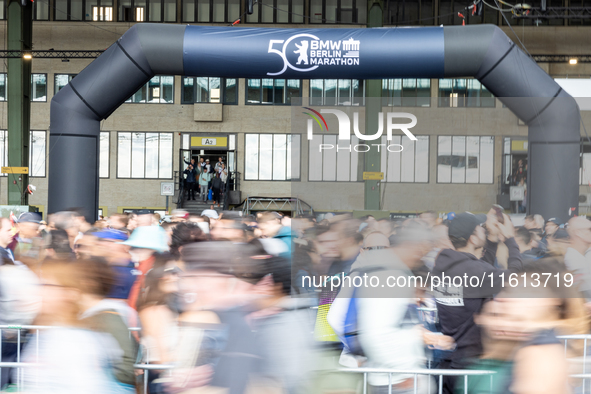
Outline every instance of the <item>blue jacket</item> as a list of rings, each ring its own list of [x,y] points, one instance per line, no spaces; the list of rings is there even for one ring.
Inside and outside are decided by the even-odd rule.
[[[282,226],[274,237],[280,240],[286,244],[288,249],[288,252],[282,254],[281,257],[288,258],[291,263],[292,241],[293,235],[291,229],[291,227],[283,226]]]
[[[187,174],[186,182],[189,183],[195,183],[196,181],[197,173],[195,169],[190,170],[187,168],[186,170],[185,168],[184,174]]]

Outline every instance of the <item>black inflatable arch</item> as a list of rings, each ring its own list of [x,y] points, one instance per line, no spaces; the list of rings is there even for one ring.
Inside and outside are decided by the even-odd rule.
[[[580,115],[576,102],[548,75],[498,28],[490,25],[418,28],[340,29],[281,29],[214,27],[155,24],[136,24],[52,98],[51,104],[48,212],[55,212],[75,206],[86,208],[88,220],[94,221],[98,206],[98,156],[100,121],[106,118],[152,77],[157,74],[253,78],[275,77],[286,78],[356,78],[361,79],[475,77],[506,104],[529,127],[528,212],[566,219],[570,208],[578,206]]]

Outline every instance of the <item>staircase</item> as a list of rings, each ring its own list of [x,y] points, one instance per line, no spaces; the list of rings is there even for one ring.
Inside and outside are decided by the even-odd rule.
[[[201,198],[196,193],[195,200],[187,200],[186,197],[183,201],[182,209],[185,210],[191,214],[201,215],[202,211],[206,209],[211,209],[214,202],[210,200],[204,203]],[[224,198],[222,196],[222,202],[220,203],[220,207],[214,206],[213,209],[220,213],[223,211],[223,202]]]

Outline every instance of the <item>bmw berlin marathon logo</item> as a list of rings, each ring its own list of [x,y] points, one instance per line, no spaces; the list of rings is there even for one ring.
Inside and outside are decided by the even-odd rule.
[[[310,34],[305,33],[295,35],[286,40],[270,40],[269,45],[268,53],[273,53],[279,55],[283,60],[283,69],[278,72],[268,72],[267,75],[272,76],[277,76],[282,74],[286,71],[288,67],[295,71],[304,72],[312,71],[324,65],[351,66],[359,65],[359,59],[360,41],[352,38],[345,40],[320,40],[317,36]]]

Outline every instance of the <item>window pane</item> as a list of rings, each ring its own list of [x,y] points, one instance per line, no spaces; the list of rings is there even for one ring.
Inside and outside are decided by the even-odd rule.
[[[225,79],[225,88],[223,97],[225,105],[226,104],[236,104],[238,103],[237,96],[238,96],[237,91],[238,87],[237,83],[237,79]]]
[[[261,98],[260,93],[261,80],[259,79],[248,79],[247,82],[247,103],[256,104],[256,103],[260,103]]]
[[[287,178],[286,174],[287,150],[287,135],[279,134],[275,134],[273,137],[273,145],[274,143],[273,152],[273,180],[286,180]]]
[[[310,80],[310,105],[323,105],[323,80],[321,79],[314,79]]]
[[[6,86],[7,74],[5,73],[0,73],[0,101],[5,101],[7,100],[6,93]]]
[[[160,77],[158,76],[154,76],[148,83],[148,102],[151,103],[160,103],[161,91],[160,81]]]
[[[466,156],[466,137],[462,136],[452,136],[452,183],[465,183]]]
[[[415,182],[428,182],[429,170],[429,136],[417,136],[417,141],[415,141],[416,152],[415,159]]]
[[[403,150],[400,154],[401,154],[401,182],[414,182],[414,175],[415,153],[415,143],[406,136],[402,136],[401,143]]]
[[[325,96],[324,105],[333,106],[337,105],[336,104],[336,98],[337,80],[335,79],[328,79],[324,81],[325,92],[324,93]]]
[[[194,97],[195,89],[194,87],[195,83],[195,79],[191,77],[183,77],[182,103],[185,104],[190,104],[197,101],[194,101]]]
[[[326,5],[324,19],[325,17],[324,23],[337,23],[337,16],[336,12],[337,4],[337,0],[324,0],[326,1]]]
[[[289,0],[277,0],[277,23],[288,23],[289,10],[288,6],[289,4]]]
[[[210,22],[210,0],[198,0],[198,5],[197,14],[198,22]]]
[[[208,103],[209,101],[209,78],[203,77],[198,77],[200,78],[196,78],[196,103]]]
[[[430,87],[431,79],[417,79],[417,100],[416,105],[423,107],[430,107],[431,89],[431,85]]]
[[[277,104],[283,104],[285,103],[284,99],[285,91],[285,79],[278,79],[274,81],[274,103]]]
[[[181,149],[190,149],[190,135],[188,134],[183,134],[182,136],[182,140]]]
[[[209,90],[210,102],[213,103],[220,103],[220,78],[209,78]]]
[[[160,133],[160,139],[159,162],[159,178],[172,178],[172,164],[173,156],[172,158],[173,142],[173,133]]]
[[[437,176],[437,182],[442,183],[451,183],[451,155],[452,145],[451,136],[439,136],[438,139]]]
[[[7,131],[5,130],[0,130],[0,166],[7,166],[8,164],[8,154],[7,149],[8,145],[7,138]],[[7,176],[7,174],[0,174],[0,176]]]
[[[591,182],[591,153],[583,153],[582,156],[582,173],[581,180],[580,184],[585,185],[589,185]]]
[[[131,133],[118,133],[117,165],[117,176],[120,178],[129,178],[131,175]]]
[[[300,160],[301,150],[300,146],[301,142],[300,135],[288,135],[287,138],[288,145],[287,166],[287,179],[300,179]]]
[[[259,153],[258,147],[259,141],[259,134],[245,134],[245,180],[258,180]]]
[[[292,98],[295,97],[301,97],[301,95],[300,80],[287,80],[286,102],[286,104],[291,104],[292,102]]]
[[[131,163],[132,161],[131,176],[133,178],[145,178],[145,141],[146,133],[132,133],[132,140]]]
[[[480,183],[493,183],[494,171],[494,137],[490,136],[485,137],[480,137],[481,146],[480,153],[481,164],[480,171]]]
[[[160,102],[165,103],[173,103],[174,99],[174,76],[161,76],[161,98]]]
[[[83,10],[82,12],[83,1],[81,0],[71,0],[70,20],[75,20],[79,21],[83,20]],[[88,14],[90,20],[90,11]]]
[[[68,20],[67,0],[55,0],[55,12],[54,19],[57,20]]]
[[[162,21],[162,14],[161,12],[162,0],[149,0],[149,21],[158,22]]]
[[[197,0],[182,0],[182,21],[185,22],[195,22],[195,1]]]
[[[401,148],[398,146],[392,146],[391,151],[386,150],[387,158],[387,165],[386,176],[387,182],[401,182],[401,152],[397,152]],[[397,135],[394,135],[391,141],[387,141],[386,136],[382,137],[382,143],[389,145],[401,145],[401,136]]]
[[[350,141],[344,140],[338,140],[338,146],[339,148],[337,154],[337,168],[336,181],[350,181],[350,172],[351,168],[350,164],[352,147]]]
[[[31,176],[45,177],[46,157],[46,131],[31,131],[30,136],[30,155],[29,160],[30,172],[29,172]]]
[[[323,156],[322,179],[324,181],[336,181],[336,149],[323,149]],[[337,135],[324,135],[324,144],[330,144],[335,146],[337,142]]]
[[[322,144],[323,136],[321,135],[313,135],[312,140],[309,140],[309,156],[308,177],[310,181],[318,181],[322,180],[322,153],[319,149],[321,142]]]
[[[32,74],[32,83],[31,87],[32,91],[32,98],[31,96],[32,101],[47,101],[47,74]]]
[[[176,20],[176,0],[164,0],[164,22],[175,22]]]
[[[302,0],[292,0],[292,13],[291,17],[292,19],[292,23],[304,23],[304,1]]]
[[[99,177],[104,178],[109,178],[109,150],[110,132],[100,132],[99,169]]]
[[[224,22],[225,20],[225,0],[213,0],[213,22]]]
[[[158,178],[158,169],[159,163],[158,159],[159,145],[158,147],[159,139],[159,133],[146,133],[145,146],[146,144],[146,156],[145,160],[146,164],[145,175],[146,178]]]
[[[354,151],[351,154],[351,173],[350,180],[353,181],[357,181],[358,179],[358,165],[359,153]],[[354,146],[358,144],[359,142],[358,138],[355,136],[351,136],[351,145]]]
[[[227,0],[228,4],[228,22],[232,22],[236,20],[240,17],[240,0]]]
[[[259,162],[259,180],[272,180],[273,149],[273,134],[261,134],[259,137],[260,141],[259,154],[260,159]]]
[[[341,105],[351,105],[351,80],[343,79],[339,80],[338,81],[338,104]]]
[[[480,137],[470,136],[466,140],[466,154],[467,158],[466,177],[466,183],[479,183],[479,167],[480,145]]]
[[[261,10],[262,15],[261,20],[262,23],[273,23],[273,10],[274,12],[273,0],[258,0],[259,6]]]
[[[262,79],[262,103],[265,104],[269,104],[273,103],[273,87],[274,83],[273,79]]]
[[[322,6],[322,2],[318,1],[314,1],[310,3],[310,23],[323,23]]]

